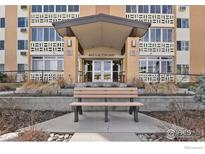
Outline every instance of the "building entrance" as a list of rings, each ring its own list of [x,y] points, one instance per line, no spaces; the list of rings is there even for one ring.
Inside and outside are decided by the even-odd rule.
[[[84,60],[84,77],[84,82],[121,82],[122,72],[122,60]]]

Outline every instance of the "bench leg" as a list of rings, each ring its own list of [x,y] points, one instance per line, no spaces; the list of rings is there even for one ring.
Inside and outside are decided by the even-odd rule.
[[[105,107],[105,122],[106,122],[110,121],[108,119],[108,107]]]
[[[82,110],[82,106],[79,106],[78,109],[80,115],[82,115],[83,114]]]
[[[131,105],[129,108],[129,114],[132,115],[133,109],[133,107]]]
[[[137,106],[138,107],[134,106],[133,108],[134,112],[134,121],[137,122],[138,122],[138,115],[139,107]]]
[[[78,107],[76,105],[74,108],[74,122],[78,122]]]

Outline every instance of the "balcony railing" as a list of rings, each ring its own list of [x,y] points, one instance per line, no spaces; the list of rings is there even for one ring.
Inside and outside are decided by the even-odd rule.
[[[68,19],[78,18],[79,16],[79,12],[67,12],[63,13],[59,12],[53,12],[55,13],[49,12],[51,13],[31,13],[31,15],[30,22],[31,26],[52,26],[52,22],[60,21]]]
[[[63,41],[47,42],[35,41],[31,41],[30,44],[30,54],[33,55],[63,55],[64,51],[64,43]]]
[[[44,81],[51,81],[56,80],[60,78],[63,78],[64,76],[64,72],[58,71],[60,72],[56,71],[40,71],[38,72],[33,72],[30,74],[30,78],[31,80]]]
[[[139,46],[140,55],[160,55],[173,56],[174,54],[174,42],[141,42],[140,41]]]
[[[174,27],[174,14],[159,14],[143,13],[126,13],[126,18],[136,20],[147,22],[149,22],[153,25],[150,26],[157,27],[164,27],[162,26],[169,27]]]
[[[174,75],[172,74],[159,74],[155,73],[157,74],[149,73],[140,73],[139,76],[140,79],[145,82],[153,82],[151,83],[158,82],[169,82],[174,81]]]

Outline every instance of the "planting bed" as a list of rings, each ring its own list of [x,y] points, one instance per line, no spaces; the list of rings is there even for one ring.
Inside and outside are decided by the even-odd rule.
[[[23,128],[41,122],[57,117],[67,113],[68,112],[63,112],[45,111],[37,111],[25,110],[7,109],[0,109],[0,135],[11,132],[13,132],[21,128]]]
[[[178,138],[177,136],[172,140],[181,141],[188,141],[205,140],[205,110],[190,110],[186,111],[180,110],[177,110],[173,111],[161,111],[147,112],[143,112],[143,113],[158,119],[171,123],[189,130],[191,131],[191,134],[187,135],[179,134],[182,132],[178,132]],[[163,136],[165,136],[166,135],[162,135],[162,140],[166,141]],[[150,138],[149,134],[148,137],[149,138]]]

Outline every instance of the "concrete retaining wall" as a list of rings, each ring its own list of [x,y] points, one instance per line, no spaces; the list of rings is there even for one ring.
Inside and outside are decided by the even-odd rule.
[[[69,107],[69,103],[73,102],[73,97],[0,97],[0,108],[10,108],[8,109],[14,108],[19,109],[44,110],[65,111],[71,111],[71,108]],[[171,103],[176,102],[180,104],[184,109],[189,109],[204,108],[205,110],[205,106],[202,105],[198,103],[194,102],[193,96],[141,96],[137,99],[134,100],[137,101],[144,103],[144,107],[143,107],[139,110],[144,111],[156,111],[171,110],[171,108],[169,107]],[[112,102],[118,101],[118,102],[128,101],[130,100],[124,99],[119,99],[121,100],[115,99],[111,99],[107,101],[114,101]],[[83,101],[103,101],[103,99],[83,99]],[[125,108],[118,108],[114,107],[113,109],[117,109],[122,110]],[[102,108],[93,108],[96,110],[102,110]],[[88,109],[92,109],[90,108],[85,108]]]

